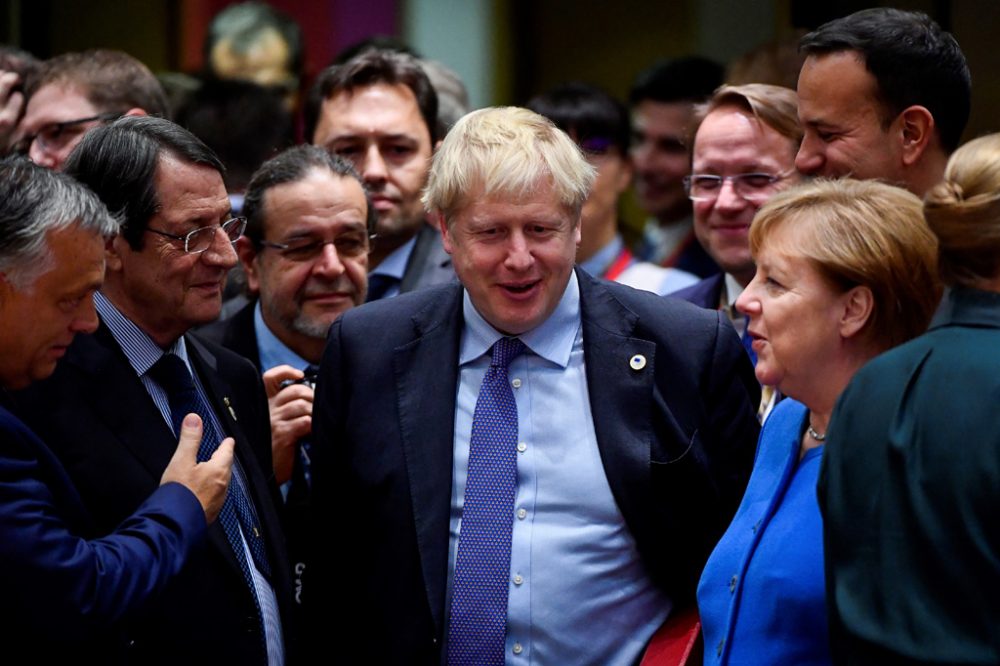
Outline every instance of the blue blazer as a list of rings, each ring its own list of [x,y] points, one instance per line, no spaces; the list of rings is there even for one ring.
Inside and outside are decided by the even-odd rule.
[[[175,576],[206,530],[204,513],[195,495],[178,483],[160,487],[108,536],[102,536],[85,510],[79,494],[56,457],[22,421],[0,405],[0,599],[0,631],[4,636],[2,654],[13,663],[116,663],[124,660],[125,636],[116,622],[130,613],[137,612]]]
[[[314,412],[314,505],[324,521],[316,526],[324,551],[317,559],[331,564],[316,569],[321,610],[315,617],[331,641],[345,650],[345,663],[440,664],[448,567],[449,526],[459,345],[462,328],[462,288],[458,284],[429,289],[349,310],[333,324],[322,366]],[[749,476],[758,430],[755,414],[759,391],[751,366],[727,320],[714,312],[593,278],[578,270],[586,372],[597,442],[611,489],[653,579],[679,606],[691,601],[702,564],[735,510]],[[639,353],[648,360],[643,372],[632,370],[628,360]]]
[[[108,329],[103,324],[94,335],[78,336],[52,376],[15,396],[18,415],[46,440],[71,476],[99,530],[110,532],[154,490],[176,446],[176,439]],[[220,523],[210,526],[206,546],[195,551],[190,563],[146,611],[128,617],[129,659],[136,663],[195,664],[222,663],[265,664],[266,655],[255,603]],[[269,416],[259,374],[250,363],[223,348],[186,336],[190,360],[225,431],[236,438],[236,455],[257,513],[267,550],[286,639],[286,651],[292,651],[294,624],[291,574],[279,514],[280,501],[271,466]]]

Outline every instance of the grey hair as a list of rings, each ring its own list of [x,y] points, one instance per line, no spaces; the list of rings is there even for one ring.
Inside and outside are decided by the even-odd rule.
[[[117,233],[119,225],[96,195],[69,176],[39,166],[22,157],[12,157],[0,161],[0,271],[16,290],[28,289],[42,275],[53,267],[46,238],[48,233],[75,225],[108,238]]]

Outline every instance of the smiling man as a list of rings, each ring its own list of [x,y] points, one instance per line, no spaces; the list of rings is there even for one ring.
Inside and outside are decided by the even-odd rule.
[[[156,485],[173,449],[181,412],[196,411],[205,423],[205,442],[199,452],[199,461],[226,435],[236,440],[232,483],[218,522],[208,529],[210,545],[195,553],[185,570],[160,596],[154,609],[128,618],[129,660],[139,663],[218,663],[283,664],[292,585],[276,504],[277,490],[272,480],[269,421],[258,374],[248,362],[222,348],[185,334],[194,325],[210,322],[219,315],[223,277],[238,259],[231,243],[241,236],[245,220],[232,217],[217,157],[188,131],[168,121],[150,117],[129,117],[89,131],[66,164],[66,172],[92,189],[121,223],[121,233],[106,244],[107,270],[104,284],[93,300],[101,321],[96,334],[74,340],[57,372],[22,396],[24,419],[49,442],[67,469],[98,529],[114,529]]]
[[[970,112],[971,79],[965,57],[955,39],[925,14],[887,8],[866,9],[830,22],[801,38],[800,51],[807,55],[798,79],[799,115],[805,133],[795,164],[803,174],[833,178],[877,179],[905,188],[920,196],[942,179],[948,155],[958,146]]]
[[[748,232],[755,213],[770,197],[799,180],[794,161],[802,134],[798,121],[796,93],[790,89],[764,84],[749,84],[741,87],[723,86],[699,112],[700,120],[693,140],[691,173],[686,180],[686,187],[694,209],[694,229],[699,241],[723,272],[671,295],[704,307],[723,311],[741,336],[751,358],[755,359],[745,333],[746,319],[733,305],[756,272],[750,252]]]
[[[442,249],[440,235],[428,222],[419,196],[426,182],[436,138],[438,106],[437,95],[418,61],[406,54],[371,49],[343,64],[329,68],[318,77],[306,111],[307,135],[311,135],[313,144],[324,147],[352,162],[362,177],[377,215],[376,235],[369,258],[370,268],[368,300],[377,300],[427,286],[454,280],[454,274],[448,256]]]
[[[658,626],[675,610],[691,602],[699,570],[738,502],[751,464],[758,428],[753,414],[759,390],[732,328],[720,314],[595,279],[574,267],[582,207],[594,182],[594,171],[572,140],[545,118],[522,108],[473,111],[452,128],[435,158],[424,201],[438,223],[460,282],[348,311],[334,323],[322,364],[316,406],[315,439],[332,445],[317,448],[313,472],[318,527],[337,515],[338,530],[351,535],[351,547],[337,550],[338,568],[320,571],[316,593],[328,614],[313,618],[344,647],[349,663],[442,664],[517,663],[635,663]]]

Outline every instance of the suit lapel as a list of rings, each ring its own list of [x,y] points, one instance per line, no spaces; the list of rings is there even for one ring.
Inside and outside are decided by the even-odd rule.
[[[584,353],[589,396],[598,446],[609,484],[621,511],[634,535],[645,531],[640,523],[648,511],[651,494],[650,464],[653,433],[650,416],[654,391],[656,346],[654,342],[632,337],[639,318],[613,297],[608,290],[594,279],[578,270],[577,274],[580,282]]]
[[[457,387],[459,343],[462,326],[461,307],[461,288],[457,286],[413,318],[416,336],[413,341],[394,350],[393,366],[395,377],[402,444],[407,470],[418,545],[429,604],[438,629],[442,626],[447,569],[454,438],[455,402]]]

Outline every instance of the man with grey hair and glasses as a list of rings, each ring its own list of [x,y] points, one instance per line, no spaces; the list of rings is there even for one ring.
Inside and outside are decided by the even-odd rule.
[[[526,109],[502,108],[474,111],[455,123],[434,159],[423,200],[442,233],[461,283],[420,291],[348,311],[333,323],[321,369],[314,414],[316,446],[313,481],[317,526],[336,518],[338,533],[348,535],[349,546],[318,553],[317,562],[337,560],[337,567],[318,568],[317,596],[331,615],[315,617],[349,663],[464,664],[542,663],[636,663],[663,620],[691,603],[702,564],[735,510],[747,481],[759,429],[754,414],[759,388],[731,325],[717,313],[596,279],[574,268],[583,205],[594,181],[594,171],[574,142],[548,120]]]
[[[147,612],[128,617],[129,658],[136,663],[199,663],[284,664],[292,601],[290,573],[277,509],[278,495],[273,479],[267,406],[259,375],[248,361],[220,347],[185,334],[191,327],[214,320],[220,312],[223,277],[237,260],[232,244],[241,235],[246,221],[232,217],[217,157],[190,133],[169,121],[150,117],[128,117],[90,131],[71,155],[66,171],[93,190],[122,222],[121,233],[106,244],[107,270],[104,285],[93,297],[101,323],[95,335],[77,339],[68,349],[65,362],[50,379],[31,388],[24,398],[24,419],[55,448],[99,528],[117,525],[156,483],[169,456],[184,413],[195,412],[204,420],[205,438],[198,455],[200,461],[227,435],[236,439],[233,478],[218,522],[210,528],[210,547],[199,550],[182,573]]]
[[[92,297],[104,280],[104,242],[117,231],[117,225],[94,194],[73,180],[18,158],[0,161],[0,480],[0,588],[5,592],[0,617],[6,632],[4,655],[11,660],[51,663],[74,660],[120,663],[128,640],[121,621],[128,614],[141,612],[175,579],[196,548],[203,546],[207,524],[215,520],[225,498],[232,458],[232,440],[227,440],[205,464],[195,462],[202,427],[198,418],[188,414],[176,449],[153,490],[116,528],[99,528],[88,518],[83,502],[52,449],[15,414],[9,392],[48,377],[77,334],[94,332],[98,323]]]

